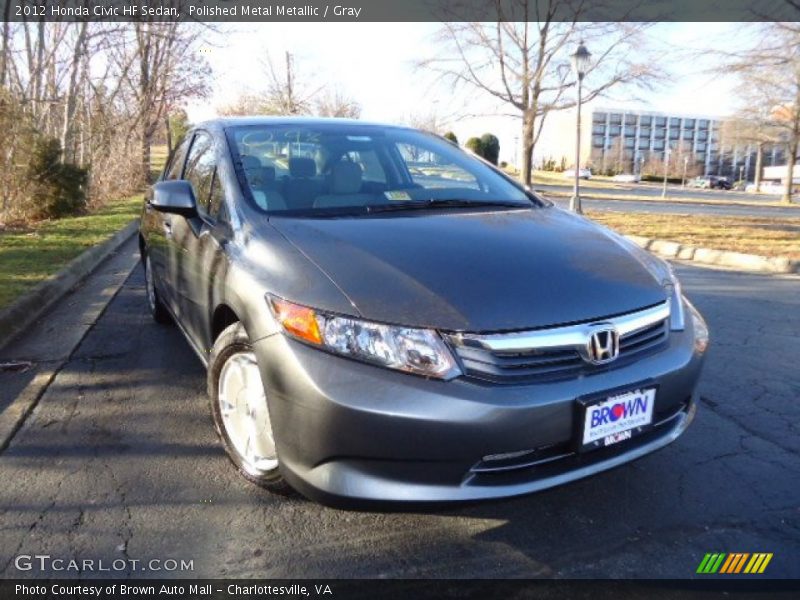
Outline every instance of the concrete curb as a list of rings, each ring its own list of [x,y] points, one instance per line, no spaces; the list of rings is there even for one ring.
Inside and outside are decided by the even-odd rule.
[[[704,264],[729,267],[753,272],[785,274],[800,274],[800,260],[792,260],[785,257],[768,257],[731,251],[727,251],[684,245],[676,242],[632,235],[625,236],[639,246],[663,257],[692,261]]]
[[[139,230],[137,218],[104,242],[85,251],[70,262],[52,277],[38,284],[0,312],[0,348],[9,343],[33,323],[56,302],[91,273],[107,258]]]

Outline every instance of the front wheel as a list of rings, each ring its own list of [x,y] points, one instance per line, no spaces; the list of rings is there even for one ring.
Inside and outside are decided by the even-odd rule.
[[[218,336],[210,355],[208,374],[208,387],[215,427],[230,458],[245,478],[274,492],[285,492],[289,490],[279,470],[279,462],[267,400],[256,358],[244,327],[239,323],[233,323]]]

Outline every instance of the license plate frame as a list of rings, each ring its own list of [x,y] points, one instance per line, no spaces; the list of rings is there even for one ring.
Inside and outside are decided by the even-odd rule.
[[[575,433],[575,448],[580,453],[584,453],[615,446],[630,440],[652,429],[654,425],[655,406],[658,396],[658,384],[650,380],[637,383],[592,394],[578,398],[576,404]],[[608,434],[587,441],[586,435],[587,429],[586,425],[592,408],[618,401],[634,400],[636,394],[648,397],[647,413],[649,420],[643,424],[635,423],[624,429],[615,429]],[[617,440],[607,440],[608,436],[616,436]]]

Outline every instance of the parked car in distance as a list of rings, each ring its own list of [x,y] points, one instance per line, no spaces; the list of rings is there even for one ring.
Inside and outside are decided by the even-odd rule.
[[[672,443],[687,429],[696,414],[697,386],[708,342],[708,327],[685,296],[671,266],[610,230],[541,199],[498,170],[435,135],[407,128],[340,119],[256,117],[216,119],[196,126],[173,154],[158,182],[147,193],[139,233],[147,306],[157,323],[174,321],[206,368],[212,420],[229,458],[246,479],[275,491],[294,489],[323,503],[475,501],[534,492],[614,468]]]
[[[590,169],[586,168],[581,168],[579,171],[579,177],[583,179],[589,179],[592,177],[592,173]],[[575,169],[568,169],[563,172],[563,176],[567,178],[575,178]]]
[[[732,189],[732,185],[726,177],[710,176],[699,176],[692,180],[691,187],[705,189],[715,189],[728,190]]]
[[[638,183],[640,180],[640,176],[637,174],[617,174],[610,179],[614,182],[625,183]]]

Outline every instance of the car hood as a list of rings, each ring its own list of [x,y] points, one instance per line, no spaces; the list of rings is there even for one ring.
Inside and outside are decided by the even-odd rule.
[[[269,222],[323,271],[347,297],[363,318],[383,322],[453,331],[482,332],[527,329],[603,318],[653,305],[667,299],[661,280],[645,253],[588,220],[552,207],[532,210],[414,212],[366,217],[315,219],[272,217]]]

